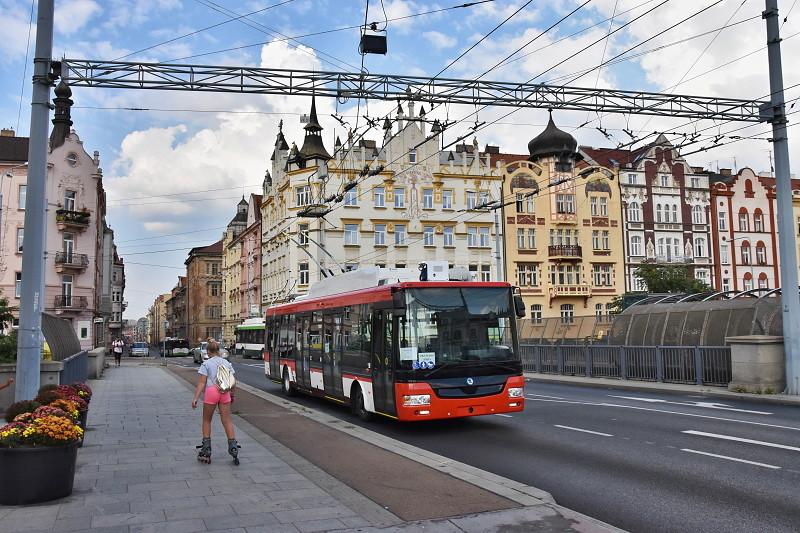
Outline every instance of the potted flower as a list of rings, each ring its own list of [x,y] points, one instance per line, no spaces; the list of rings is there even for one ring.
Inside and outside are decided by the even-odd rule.
[[[0,428],[0,469],[3,479],[0,485],[0,505],[24,505],[47,501],[68,496],[72,493],[78,444],[83,432],[72,417],[77,411],[77,405],[67,400],[60,400],[51,405],[37,407],[31,411],[25,411],[15,416],[13,421]]]

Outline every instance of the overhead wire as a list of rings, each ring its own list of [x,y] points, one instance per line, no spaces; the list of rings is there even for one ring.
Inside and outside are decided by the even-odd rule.
[[[16,131],[19,132],[22,105],[24,97],[24,91],[27,80],[26,78],[27,74],[28,59],[30,52],[30,40],[31,34],[35,0],[31,0],[28,31],[27,37],[25,58],[23,64],[23,73],[21,81],[20,95],[18,107],[18,114],[16,124]]]

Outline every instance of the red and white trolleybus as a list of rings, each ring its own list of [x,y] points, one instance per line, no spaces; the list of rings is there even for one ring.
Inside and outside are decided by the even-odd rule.
[[[521,411],[524,407],[523,380],[515,318],[525,310],[510,284],[499,282],[449,281],[453,271],[439,265],[436,273],[430,272],[431,262],[423,266],[423,275],[410,269],[365,268],[323,280],[311,287],[309,294],[291,302],[272,306],[266,310],[265,369],[268,379],[281,383],[285,393],[290,395],[299,391],[349,405],[358,416],[367,420],[374,414],[404,421],[441,419]]]

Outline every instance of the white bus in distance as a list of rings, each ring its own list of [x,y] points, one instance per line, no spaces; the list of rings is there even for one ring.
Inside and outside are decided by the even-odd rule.
[[[235,340],[234,353],[245,358],[263,359],[265,331],[265,319],[261,317],[247,319],[235,328]]]

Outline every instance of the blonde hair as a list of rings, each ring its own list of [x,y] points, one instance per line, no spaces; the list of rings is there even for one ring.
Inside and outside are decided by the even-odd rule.
[[[210,354],[218,354],[219,352],[219,343],[215,340],[211,338],[209,338],[207,342],[207,352]]]

